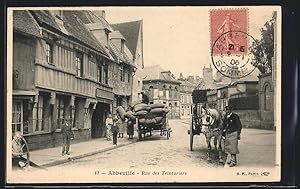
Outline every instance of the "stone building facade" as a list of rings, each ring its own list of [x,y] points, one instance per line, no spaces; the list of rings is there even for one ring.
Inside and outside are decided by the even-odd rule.
[[[170,112],[168,113],[168,117],[171,119],[180,118],[180,90],[179,92],[180,82],[176,80],[170,71],[164,71],[160,66],[156,65],[155,66],[145,67],[143,71],[144,78],[143,83],[143,90],[148,97],[149,97],[150,103],[160,103],[164,104],[169,108]]]

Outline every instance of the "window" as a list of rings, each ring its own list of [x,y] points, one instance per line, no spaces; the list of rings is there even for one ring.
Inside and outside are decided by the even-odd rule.
[[[46,43],[46,60],[48,64],[53,64],[53,48],[51,44],[47,42]]]
[[[103,65],[101,61],[99,64],[98,62],[98,64],[97,68],[98,66],[97,71],[97,81],[100,83],[104,82],[103,81],[102,76],[103,78]]]
[[[121,53],[124,54],[124,46],[125,40],[123,39],[121,39]]]
[[[118,98],[117,96],[117,106],[122,106],[123,104],[123,99],[120,95]]]
[[[38,97],[38,101],[36,105],[36,120],[33,125],[34,132],[44,131],[42,130],[44,130],[43,123],[43,96],[39,95]]]
[[[106,63],[103,67],[103,80],[105,84],[108,84],[108,66]]]
[[[63,97],[61,96],[57,96],[57,124],[59,129],[60,129],[62,124],[64,123],[65,119],[65,102]]]
[[[105,32],[106,38],[106,42],[105,46],[108,50],[109,48],[109,32],[107,31]]]
[[[21,132],[23,135],[23,109],[22,102],[20,101],[15,101],[13,102],[12,117],[12,133],[14,134],[16,132]]]
[[[76,64],[76,75],[79,77],[83,77],[83,54],[78,52],[76,54],[76,60],[75,58]]]
[[[128,79],[128,83],[130,83],[131,78],[131,74],[128,72],[127,74],[128,78],[126,79]]]
[[[124,76],[125,76],[123,64],[122,66],[121,64],[120,69],[120,81],[124,81]]]

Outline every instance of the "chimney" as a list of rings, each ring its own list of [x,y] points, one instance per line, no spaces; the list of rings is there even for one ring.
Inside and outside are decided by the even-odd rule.
[[[103,18],[106,19],[106,15],[105,10],[101,10],[97,11],[91,11],[98,16]]]
[[[102,10],[101,13],[102,16],[105,20],[106,18],[105,10]]]

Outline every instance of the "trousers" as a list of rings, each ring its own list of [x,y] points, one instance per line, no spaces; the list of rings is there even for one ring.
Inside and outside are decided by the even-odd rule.
[[[117,138],[118,132],[113,132],[113,144],[117,144]]]
[[[63,142],[62,153],[68,153],[70,148],[70,139],[67,137],[63,137]]]

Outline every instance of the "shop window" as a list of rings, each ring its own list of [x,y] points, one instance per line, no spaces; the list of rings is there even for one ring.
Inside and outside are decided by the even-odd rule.
[[[14,134],[16,132],[21,132],[23,135],[23,105],[21,101],[15,101],[13,102],[12,117],[12,133]]]
[[[43,117],[43,110],[44,100],[43,96],[39,95],[38,97],[38,101],[36,105],[36,115],[34,116],[36,120],[32,123],[35,123],[33,124],[33,128],[34,132],[44,131],[42,130],[44,130]]]
[[[76,60],[75,58],[76,66],[76,75],[79,77],[83,77],[83,54],[79,52],[77,52],[76,55]]]
[[[46,60],[48,64],[53,64],[53,48],[52,44],[51,44],[47,42],[46,43]]]
[[[57,96],[57,121],[58,129],[60,129],[62,124],[64,123],[65,119],[65,102],[63,97],[61,96]]]

